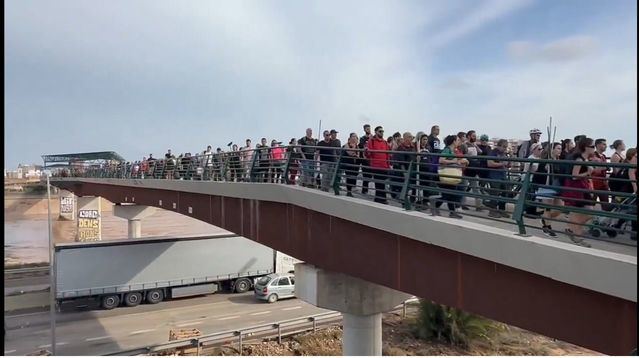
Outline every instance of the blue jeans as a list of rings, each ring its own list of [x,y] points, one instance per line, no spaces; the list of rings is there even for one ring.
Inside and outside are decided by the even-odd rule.
[[[314,176],[315,166],[315,161],[308,159],[300,159],[301,172],[301,176],[300,181],[302,185],[313,185],[315,180]]]

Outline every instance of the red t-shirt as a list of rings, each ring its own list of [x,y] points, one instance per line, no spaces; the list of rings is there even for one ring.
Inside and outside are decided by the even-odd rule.
[[[593,169],[592,175],[592,183],[595,190],[608,190],[608,183],[606,177],[607,168],[603,166],[598,166]],[[607,163],[607,158],[604,154],[600,154],[596,152],[588,159],[593,162]]]

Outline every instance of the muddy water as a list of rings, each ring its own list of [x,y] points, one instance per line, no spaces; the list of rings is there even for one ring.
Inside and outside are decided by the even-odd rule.
[[[5,202],[5,220],[4,227],[5,247],[5,266],[10,265],[48,262],[48,234],[47,213],[41,213],[32,214],[33,210],[28,213],[15,211],[7,212],[7,206]],[[208,235],[226,233],[224,229],[169,211],[157,209],[155,213],[142,221],[142,237],[167,237]],[[127,220],[113,216],[112,211],[102,211],[102,240],[118,240],[127,238]],[[58,220],[58,216],[56,212],[52,216],[52,234],[55,243],[74,242],[76,233],[75,222]],[[52,207],[59,204],[52,202]],[[36,199],[32,199],[37,206]]]

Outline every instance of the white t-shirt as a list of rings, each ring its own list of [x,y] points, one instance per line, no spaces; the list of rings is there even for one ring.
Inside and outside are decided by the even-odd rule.
[[[537,172],[538,167],[539,163],[534,163],[526,162],[524,165],[524,173],[528,171],[530,168],[530,172],[535,173],[533,172]],[[535,157],[532,153],[529,157],[528,155],[528,159],[539,159],[541,158]]]

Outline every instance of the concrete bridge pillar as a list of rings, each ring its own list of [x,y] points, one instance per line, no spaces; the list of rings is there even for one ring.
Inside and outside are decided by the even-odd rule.
[[[77,234],[76,241],[85,242],[101,240],[101,197],[84,196],[84,197],[77,197],[77,207],[78,211],[77,216]]]
[[[76,203],[76,199],[75,195],[71,192],[66,190],[59,190],[59,195],[60,207],[58,220],[64,220],[71,221],[75,220]]]
[[[131,204],[115,204],[113,212],[114,216],[120,217],[128,220],[128,238],[141,238],[141,220],[153,214],[156,208],[148,206]]]
[[[343,355],[352,356],[382,356],[382,313],[391,310],[395,307],[411,297],[411,295],[344,274],[324,270],[305,263],[296,263],[295,267],[296,285],[296,297],[316,306],[341,312],[343,316]]]

